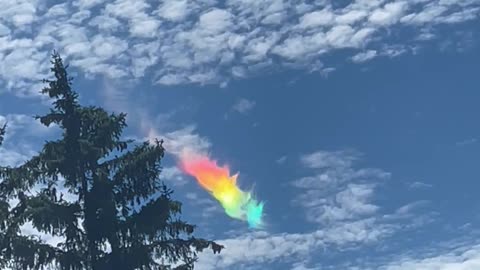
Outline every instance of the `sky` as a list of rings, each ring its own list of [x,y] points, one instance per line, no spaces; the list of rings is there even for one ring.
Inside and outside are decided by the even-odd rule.
[[[197,235],[215,240],[226,247],[219,256],[209,252],[201,253],[195,269],[396,270],[480,270],[480,199],[478,195],[480,170],[479,74],[480,66],[480,0],[474,0],[188,0],[149,1],[145,0],[76,0],[67,2],[39,0],[0,0],[0,123],[9,122],[5,143],[0,150],[0,164],[15,166],[33,156],[44,141],[60,136],[58,129],[43,127],[31,117],[47,112],[50,101],[39,93],[42,87],[40,80],[49,76],[50,54],[55,48],[67,63],[82,104],[101,106],[112,112],[127,112],[128,125],[124,136],[141,140],[164,138],[167,152],[160,177],[175,191],[174,197],[183,202],[183,219],[198,225]],[[229,218],[215,201],[193,179],[176,168],[175,157],[186,148],[204,154],[239,173],[238,182],[243,189],[253,189],[256,197],[265,202],[265,228],[253,231],[243,222]],[[25,234],[37,234],[28,224],[22,229]],[[58,240],[47,235],[40,236],[51,244]]]

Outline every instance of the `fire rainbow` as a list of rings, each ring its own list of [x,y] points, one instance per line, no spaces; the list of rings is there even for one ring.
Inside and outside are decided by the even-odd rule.
[[[247,221],[251,228],[260,228],[262,225],[262,219],[264,203],[258,201],[252,196],[251,192],[242,191],[237,184],[237,180],[238,174],[231,175],[228,166],[218,166],[216,162],[204,156],[196,156],[198,157],[182,158],[179,163],[180,169],[185,173],[194,177],[200,185],[212,195],[222,206],[228,216],[240,220]]]

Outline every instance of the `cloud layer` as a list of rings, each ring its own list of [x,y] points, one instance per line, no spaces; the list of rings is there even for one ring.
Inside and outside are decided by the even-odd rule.
[[[379,56],[395,56],[403,53],[425,41],[442,37],[436,26],[465,22],[478,19],[480,4],[479,0],[415,0],[409,1],[355,0],[345,4],[327,0],[306,1],[294,0],[229,0],[221,4],[216,0],[200,1],[168,0],[153,4],[145,0],[129,1],[78,0],[52,6],[45,1],[16,0],[4,3],[0,12],[0,80],[7,89],[15,90],[18,95],[29,95],[40,90],[38,80],[47,75],[49,51],[56,48],[68,59],[71,65],[81,70],[91,77],[98,74],[104,74],[114,78],[138,79],[150,74],[154,83],[169,85],[188,83],[202,84],[211,83],[223,84],[234,78],[241,78],[252,75],[261,70],[281,68],[299,68],[309,70],[321,70],[325,68],[324,55],[347,48],[352,49],[350,57],[353,62],[363,62]],[[412,33],[399,41],[394,38],[401,32]],[[400,27],[410,30],[400,32]]]
[[[374,248],[381,242],[398,233],[413,228],[413,225],[403,226],[413,222],[411,214],[415,208],[426,202],[417,202],[402,207],[393,213],[387,214],[377,205],[372,202],[376,194],[376,187],[392,176],[388,172],[373,168],[356,168],[355,163],[362,156],[358,153],[351,151],[319,151],[301,156],[300,161],[311,175],[291,181],[295,196],[292,201],[298,212],[303,212],[305,220],[310,222],[315,227],[311,232],[297,233],[284,233],[260,232],[243,234],[236,237],[218,241],[227,247],[220,255],[201,254],[198,269],[251,269],[258,265],[264,266],[279,262],[290,265],[292,269],[327,269],[328,263],[324,262],[316,268],[305,268],[314,257],[322,254],[327,258],[335,257],[344,250],[357,250],[367,247]],[[289,216],[288,222],[300,222],[294,217]],[[418,223],[414,226],[421,226],[425,224]]]

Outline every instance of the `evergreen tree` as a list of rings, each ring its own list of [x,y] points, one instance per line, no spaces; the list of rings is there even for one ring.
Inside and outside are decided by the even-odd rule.
[[[4,238],[4,234],[5,226],[7,220],[8,214],[8,206],[9,208],[8,202],[4,199],[0,198],[0,242],[2,242]],[[6,123],[4,126],[0,127],[0,148],[3,142],[6,129]],[[4,265],[5,261],[4,262],[4,257],[0,255],[0,266]]]
[[[47,127],[54,124],[63,129],[61,140],[47,141],[40,152],[21,166],[1,169],[0,195],[4,201],[16,197],[19,202],[2,219],[1,253],[4,265],[18,269],[40,269],[45,266],[64,270],[174,269],[192,269],[198,252],[210,247],[216,254],[224,247],[212,241],[193,237],[195,226],[180,220],[181,203],[171,198],[172,191],[159,180],[160,162],[164,155],[163,141],[137,143],[120,138],[126,125],[126,114],[110,114],[98,107],[84,107],[79,104],[77,93],[72,90],[71,80],[60,56],[54,52],[52,56],[52,72],[55,79],[43,81],[49,85],[41,91],[53,100],[53,107],[48,114],[36,118]],[[38,231],[63,238],[60,244],[54,247],[31,236],[19,235],[20,226],[30,221]],[[75,201],[65,200],[57,190],[62,184],[72,194],[79,197]],[[29,192],[35,187],[39,192]]]
[[[2,145],[5,133],[6,125],[6,124],[2,127],[0,127],[0,146]]]

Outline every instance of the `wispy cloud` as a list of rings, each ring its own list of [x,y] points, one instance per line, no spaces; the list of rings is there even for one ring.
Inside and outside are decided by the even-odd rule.
[[[353,151],[333,151],[335,152],[327,151],[318,151],[313,153],[304,155],[300,158],[303,165],[309,168],[314,169],[325,169],[338,167],[341,168],[348,168],[352,166],[352,163],[360,157],[360,153]]]
[[[369,50],[365,52],[361,52],[357,54],[352,57],[352,61],[356,63],[360,63],[365,62],[374,58],[377,56],[377,52],[374,50]]]
[[[419,181],[415,181],[415,182],[409,184],[409,187],[413,189],[420,189],[429,188],[433,187],[433,185]]]
[[[182,172],[175,166],[171,166],[173,167],[167,167],[162,169],[161,175],[161,179],[165,180],[170,184],[176,187],[183,186],[188,183],[188,181],[184,176]]]
[[[365,262],[361,265],[351,265],[349,269],[380,270],[408,270],[412,269],[433,270],[476,270],[480,264],[480,245],[474,241],[471,240],[463,243],[451,243],[445,244],[447,248],[443,247],[443,248],[438,247],[432,250],[411,252],[407,254],[397,256],[394,258],[390,258],[389,262],[383,262],[379,260]]]
[[[456,142],[456,146],[465,146],[474,144],[478,142],[478,139],[476,138],[471,138],[469,139],[468,139]]]
[[[243,98],[239,99],[239,101],[238,99],[232,107],[233,110],[242,114],[246,114],[248,113],[255,107],[256,103],[257,102],[253,101]]]
[[[321,252],[330,247],[335,247],[339,248],[375,242],[392,232],[387,226],[379,226],[372,228],[374,221],[370,219],[348,223],[344,223],[336,227],[319,230],[309,233],[294,233],[270,234],[265,232],[257,233],[248,233],[235,238],[224,239],[217,241],[226,247],[220,255],[213,255],[209,253],[202,253],[196,268],[201,269],[248,269],[258,264],[267,265],[274,262],[278,263],[282,262],[288,265],[306,261],[315,253]]]
[[[353,168],[353,163],[360,157],[359,153],[352,151],[319,151],[302,156],[301,161],[306,167],[314,170],[314,175],[301,178],[292,182],[292,185],[302,191],[297,197],[294,202],[302,206],[306,209],[306,218],[310,221],[321,224],[328,224],[350,220],[357,220],[370,217],[378,211],[379,207],[369,202],[372,198],[376,185],[381,183],[390,177],[390,174],[379,169],[373,169],[369,168],[357,169]]]
[[[418,201],[407,204],[401,207],[396,210],[396,214],[403,215],[411,215],[414,210],[427,205],[431,202],[424,200],[420,200],[422,201]]]
[[[198,154],[207,155],[210,151],[211,143],[207,138],[202,136],[196,132],[196,126],[193,124],[174,124],[171,118],[171,114],[161,114],[156,117],[149,114],[147,110],[140,108],[137,103],[134,107],[130,99],[133,87],[133,84],[128,84],[122,85],[118,81],[105,77],[103,86],[101,90],[103,94],[104,100],[103,101],[107,109],[113,110],[118,113],[121,112],[127,113],[129,123],[132,123],[136,131],[135,137],[152,141],[157,139],[164,141],[164,146],[167,152],[177,157],[186,154]]]
[[[279,158],[276,160],[277,165],[278,164],[283,164],[287,161],[288,157],[287,156],[283,156]]]

